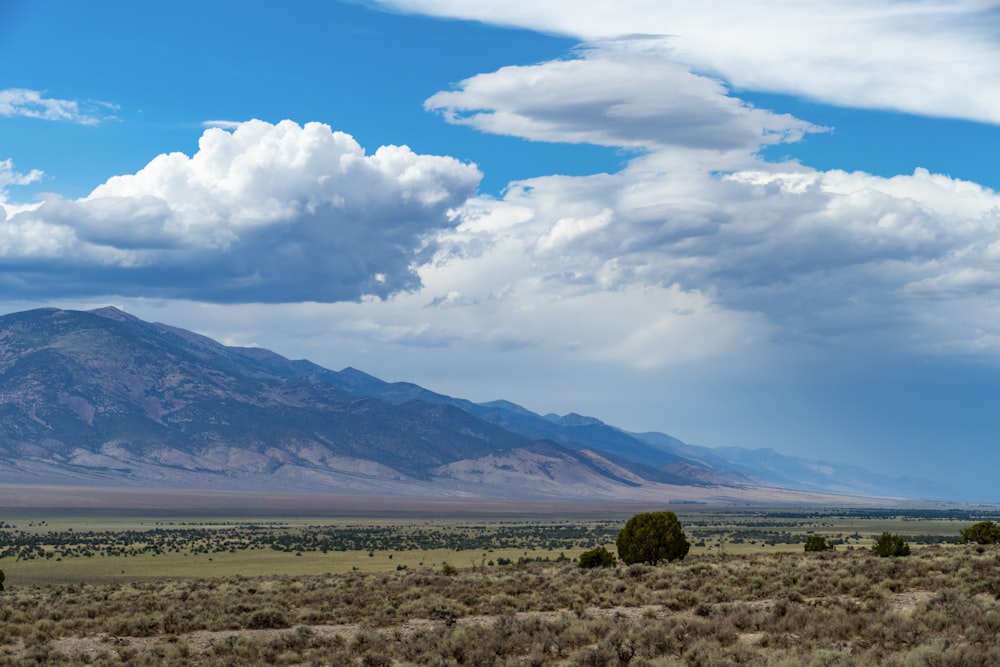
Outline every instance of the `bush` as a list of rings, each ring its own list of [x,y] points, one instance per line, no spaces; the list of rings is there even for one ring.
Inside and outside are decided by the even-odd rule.
[[[992,521],[981,521],[965,529],[960,530],[961,540],[959,541],[963,544],[975,543],[983,545],[1000,543],[1000,526]],[[0,575],[0,582],[2,582],[2,575]]]
[[[804,549],[807,552],[818,552],[832,550],[834,549],[834,545],[822,535],[814,534],[807,539]]]
[[[638,514],[629,519],[625,526],[616,538],[616,546],[620,557],[625,564],[644,563],[655,565],[662,560],[672,561],[682,559],[686,556],[691,545],[682,529],[681,524],[674,512],[651,512]]]
[[[603,546],[598,547],[582,552],[579,557],[579,567],[586,569],[600,567],[609,567],[614,566],[617,560],[616,556]]]
[[[279,609],[271,607],[253,611],[244,622],[244,626],[249,629],[275,629],[288,627],[289,625],[285,616],[284,612]]]
[[[898,534],[894,534],[887,532],[883,532],[877,539],[872,548],[873,552],[882,557],[908,556],[910,553],[910,547]]]

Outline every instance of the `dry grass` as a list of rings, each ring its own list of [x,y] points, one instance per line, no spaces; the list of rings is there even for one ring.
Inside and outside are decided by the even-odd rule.
[[[668,565],[582,570],[569,563],[533,563],[501,567],[459,566],[452,576],[439,566],[378,573],[355,572],[326,575],[231,577],[201,579],[14,586],[0,596],[0,665],[52,664],[355,665],[878,665],[1000,665],[1000,600],[1000,549],[971,546],[932,546],[917,549],[908,558],[882,559],[862,550],[815,554],[695,555]]]

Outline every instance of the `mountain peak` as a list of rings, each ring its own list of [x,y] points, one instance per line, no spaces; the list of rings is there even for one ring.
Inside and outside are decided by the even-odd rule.
[[[113,306],[106,306],[99,308],[90,310],[86,312],[108,319],[123,322],[139,322],[143,321],[132,315]]]
[[[549,413],[545,417],[546,419],[564,426],[584,426],[605,425],[602,421],[593,417],[586,416],[573,412],[561,416]]]
[[[344,377],[353,379],[371,381],[384,382],[378,378],[353,367],[349,366],[338,372]]]

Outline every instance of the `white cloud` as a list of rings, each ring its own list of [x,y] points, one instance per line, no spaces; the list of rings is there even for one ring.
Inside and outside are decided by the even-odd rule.
[[[511,183],[501,203],[483,200],[465,209],[462,226],[442,238],[441,266],[463,267],[453,280],[441,282],[432,302],[469,311],[468,322],[488,321],[482,310],[513,303],[496,322],[516,321],[523,336],[534,327],[516,316],[528,311],[544,320],[572,321],[580,348],[595,358],[612,354],[639,367],[728,354],[732,346],[758,346],[761,341],[854,348],[973,349],[955,331],[955,323],[938,327],[941,299],[990,294],[996,300],[996,240],[1000,234],[1000,196],[985,187],[918,169],[911,175],[883,178],[863,173],[819,172],[795,163],[773,164],[754,156],[759,147],[771,141],[792,141],[817,128],[791,117],[751,108],[730,97],[722,84],[650,55],[649,40],[637,39],[589,47],[579,59],[508,68],[473,77],[426,102],[450,121],[534,140],[589,143],[645,150],[618,173],[576,177],[552,176]],[[615,298],[636,309],[618,314],[616,337],[587,336],[608,326],[598,315],[588,320],[582,313],[606,311]],[[575,319],[555,305],[593,303]],[[669,353],[655,354],[648,341],[670,339]],[[967,320],[983,332],[1000,331],[976,317]],[[678,317],[675,305],[683,300],[695,317]],[[450,285],[461,286],[462,300],[446,299]],[[646,315],[665,311],[661,320]]]
[[[630,34],[658,35],[662,38],[618,41],[621,48],[649,53],[719,76],[737,88],[794,94],[828,103],[1000,123],[1000,34],[996,29],[1000,14],[996,3],[982,0],[926,0],[919,2],[840,0],[813,2],[718,0],[707,2],[628,0],[612,3],[581,3],[568,0],[533,0],[527,3],[490,0],[380,0],[383,5],[423,14],[461,18],[569,35],[591,43]]]
[[[219,120],[208,120],[201,123],[202,127],[207,128],[218,128],[226,130],[234,130],[239,128],[239,126],[245,121]]]
[[[34,205],[15,204],[7,203],[8,189],[11,186],[27,185],[38,181],[45,175],[41,170],[33,169],[26,173],[15,171],[14,164],[11,159],[0,160],[0,226],[9,217],[21,211],[33,209]]]
[[[955,332],[954,320],[945,328],[928,328],[928,313],[941,310],[943,301],[962,296],[993,304],[1000,296],[996,244],[1000,234],[1000,195],[986,188],[926,172],[886,179],[861,173],[817,172],[788,164],[783,172],[761,163],[763,169],[721,175],[699,172],[652,171],[650,159],[614,175],[538,178],[510,189],[502,205],[536,211],[530,223],[506,229],[491,240],[473,239],[478,247],[511,247],[510,234],[519,235],[521,262],[511,259],[503,280],[510,283],[514,266],[528,267],[551,294],[620,294],[639,287],[672,290],[698,303],[697,313],[740,318],[748,337],[828,345],[892,345],[930,350]],[[621,313],[638,330],[656,331],[659,325]],[[712,338],[691,334],[688,344],[708,348]],[[1000,326],[975,318],[978,327],[1000,335]],[[716,354],[740,337],[719,339]],[[629,343],[621,349],[636,349],[635,363],[648,356]],[[553,253],[551,239],[555,234],[564,240]],[[658,312],[652,302],[637,312]],[[684,351],[685,345],[676,342],[671,348]],[[562,234],[567,229],[586,233]]]
[[[45,97],[42,92],[29,89],[13,88],[0,91],[0,116],[13,117],[23,117],[54,121],[60,121],[91,125],[113,118],[112,112],[118,108],[112,104],[101,102],[83,102]]]
[[[688,68],[645,55],[590,48],[581,59],[548,62],[531,66],[505,67],[493,73],[477,75],[460,83],[457,90],[438,93],[427,100],[425,107],[442,113],[449,122],[469,125],[484,131],[540,141],[575,143],[585,142],[599,145],[643,149],[672,147],[718,151],[752,151],[765,144],[799,140],[805,133],[823,130],[807,122],[751,107],[728,95],[721,82],[691,73]]]
[[[474,194],[480,175],[476,167],[451,158],[415,154],[406,146],[383,146],[369,156],[350,136],[315,122],[300,126],[288,120],[276,125],[251,120],[230,133],[216,127],[205,131],[193,157],[178,153],[160,155],[137,173],[111,178],[82,200],[50,199],[33,209],[12,215],[0,227],[0,266],[5,267],[4,283],[28,284],[36,294],[59,293],[93,294],[112,293],[181,296],[218,301],[326,301],[358,298],[364,294],[386,295],[419,285],[412,267],[417,251],[431,251],[429,233],[452,224],[450,211]],[[27,268],[33,259],[45,257],[60,262]]]
[[[4,160],[0,160],[0,196],[4,193],[9,185],[27,185],[41,179],[43,172],[37,169],[33,169],[27,173],[23,173],[15,171],[13,161],[9,159]]]

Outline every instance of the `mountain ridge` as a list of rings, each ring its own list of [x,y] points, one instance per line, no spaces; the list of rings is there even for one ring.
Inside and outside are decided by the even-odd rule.
[[[507,400],[477,403],[440,394],[408,382],[387,382],[352,367],[335,372],[306,360],[291,360],[263,348],[230,347],[196,333],[161,323],[150,323],[110,306],[90,311],[39,309],[0,316],[0,481],[16,483],[99,483],[453,496],[693,500],[707,502],[727,498],[806,502],[830,491],[819,482],[803,490],[780,487],[747,462],[727,464],[725,455],[689,445],[664,434],[632,434],[584,415],[540,415]],[[856,494],[848,484],[835,492]]]

